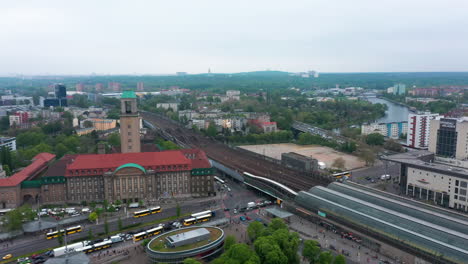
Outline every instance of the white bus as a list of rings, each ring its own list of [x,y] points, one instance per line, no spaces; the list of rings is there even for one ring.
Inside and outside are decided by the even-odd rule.
[[[205,211],[197,213],[191,214],[191,218],[196,218],[196,217],[209,214],[211,218],[212,214],[213,215],[215,214],[210,210],[206,210],[208,211]]]

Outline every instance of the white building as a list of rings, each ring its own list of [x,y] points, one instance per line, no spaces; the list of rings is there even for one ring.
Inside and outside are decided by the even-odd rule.
[[[171,109],[175,112],[179,111],[178,110],[178,105],[180,104],[176,103],[158,103],[157,106],[157,108],[162,108],[166,110]]]
[[[401,175],[396,178],[400,184],[402,192],[409,196],[417,199],[429,201],[436,204],[466,212],[468,211],[468,169],[463,167],[455,166],[436,157],[431,152],[424,150],[418,151],[411,151],[404,153],[383,157],[384,160],[399,163],[401,167]]]
[[[15,123],[17,126],[20,125],[22,123],[21,118],[21,116],[17,115],[10,115],[9,118],[9,122],[10,126],[13,126]]]
[[[429,112],[424,113],[420,113],[416,114],[410,113],[408,116],[408,125],[407,142],[407,146],[412,148],[421,149],[427,149],[429,144],[430,121],[439,117],[439,114],[433,114]]]
[[[0,138],[0,149],[4,147],[6,147],[12,151],[16,151],[16,138],[14,137],[10,137],[12,138]]]
[[[403,134],[407,134],[408,130],[408,123],[406,122],[396,122],[392,123],[378,123],[366,124],[361,126],[361,134],[364,135],[368,135],[373,133],[377,133],[389,138],[397,139]]]

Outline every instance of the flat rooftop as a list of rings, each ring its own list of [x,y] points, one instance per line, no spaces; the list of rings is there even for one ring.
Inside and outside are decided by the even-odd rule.
[[[468,169],[466,168],[455,166],[445,163],[434,161],[436,162],[429,162],[422,160],[434,154],[428,151],[409,151],[411,152],[402,153],[394,155],[382,157],[383,160],[405,164],[416,167],[430,171],[434,171],[463,178],[468,178]]]
[[[193,227],[189,228],[185,228],[166,233],[159,236],[152,240],[149,245],[149,248],[155,251],[162,252],[177,252],[195,249],[209,244],[215,241],[223,235],[222,230],[212,227]],[[175,236],[179,234],[186,233],[198,229],[204,229],[208,231],[210,235],[208,239],[204,239],[204,240],[189,244],[176,247],[168,247],[166,242],[167,242],[166,238]]]
[[[176,248],[179,243],[184,243],[184,241],[189,241],[193,239],[205,237],[203,236],[208,235],[211,233],[205,228],[199,228],[197,229],[196,229],[181,233],[166,237],[166,240],[170,243],[176,245]]]

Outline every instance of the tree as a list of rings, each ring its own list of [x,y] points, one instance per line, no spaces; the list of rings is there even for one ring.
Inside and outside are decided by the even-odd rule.
[[[257,239],[254,244],[255,251],[260,258],[263,263],[269,263],[288,264],[288,259],[284,253],[274,239],[270,236],[264,236]]]
[[[332,264],[333,258],[333,256],[330,251],[324,251],[322,252],[321,252],[318,258],[318,263],[321,264]]]
[[[139,204],[140,207],[144,205],[144,201],[143,200],[139,200],[138,204]]]
[[[385,141],[384,136],[378,133],[372,133],[366,136],[366,143],[370,145],[383,145]]]
[[[10,169],[9,165],[3,165],[3,169],[5,172],[6,176],[10,176],[12,173]]]
[[[144,239],[141,244],[143,247],[146,247],[149,243],[151,240],[152,239]]]
[[[109,135],[107,139],[109,144],[110,144],[110,145],[115,147],[120,146],[121,142],[120,141],[120,135],[117,133],[113,133]]]
[[[179,218],[181,214],[181,208],[178,202],[176,205],[176,214],[177,218]]]
[[[109,234],[109,225],[107,221],[107,218],[105,218],[104,226],[104,230],[106,231],[104,231],[106,235]]]
[[[344,159],[341,157],[339,157],[335,159],[332,164],[332,167],[340,169],[345,169],[345,163],[346,163]]]
[[[95,222],[97,220],[98,216],[99,215],[95,212],[91,212],[88,217],[88,220],[92,222]]]
[[[376,157],[374,152],[370,149],[365,149],[361,150],[360,158],[365,161],[365,162],[367,166],[373,166],[373,165],[375,162]]]
[[[117,206],[119,206],[123,203],[119,200],[117,200],[113,203]]]
[[[396,140],[390,139],[384,143],[384,147],[385,149],[397,152],[403,152],[403,148],[400,143],[399,144]]]
[[[247,229],[247,232],[249,237],[252,241],[258,238],[262,233],[264,229],[264,228],[263,224],[258,221],[253,221],[255,222],[250,223]]]
[[[10,211],[6,214],[7,222],[7,229],[10,230],[17,230],[21,228],[22,224],[22,216],[20,210],[16,209]]]
[[[59,233],[57,239],[60,246],[63,245],[64,242],[63,235],[62,233]]]
[[[317,241],[310,240],[306,240],[304,243],[302,254],[305,258],[309,260],[310,263],[315,263],[319,256],[321,251],[319,245]]]
[[[84,121],[83,126],[86,128],[90,128],[94,126],[93,124],[94,123],[89,120],[85,120],[87,121]]]
[[[96,207],[96,202],[95,201],[91,201],[89,204],[90,207],[93,211]]]
[[[58,159],[59,158],[63,156],[68,152],[68,149],[64,144],[60,143],[56,145],[55,149],[55,153]]]
[[[212,263],[215,264],[236,263],[241,264],[261,264],[259,257],[250,247],[243,243],[239,244],[235,244],[230,247],[221,257],[213,261]]]
[[[119,231],[123,230],[123,226],[121,218],[119,216],[118,221],[118,227]]]
[[[268,227],[274,231],[281,229],[288,229],[287,226],[282,219],[278,218],[274,218],[270,223]]]
[[[228,235],[225,240],[224,245],[224,250],[227,251],[235,244],[236,244],[236,240],[235,236],[231,235]]]
[[[211,137],[215,137],[217,133],[217,129],[215,124],[214,121],[210,121],[210,123],[207,129],[206,134],[207,136]]]
[[[183,264],[201,264],[200,262],[192,258],[188,258],[184,260]]]
[[[343,255],[339,254],[341,255],[337,255],[334,260],[333,263],[334,264],[346,264],[346,259]]]

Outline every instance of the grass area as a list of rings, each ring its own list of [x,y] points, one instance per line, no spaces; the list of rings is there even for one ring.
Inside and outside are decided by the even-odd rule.
[[[188,250],[200,247],[208,244],[214,241],[220,237],[221,235],[221,231],[217,229],[213,228],[205,227],[209,230],[210,234],[210,238],[195,243],[184,245],[178,247],[172,248],[166,246],[166,237],[186,232],[196,228],[201,228],[199,227],[195,227],[191,229],[189,229],[179,230],[162,235],[158,240],[159,241],[154,241],[150,246],[150,248],[156,251],[165,252],[175,252]]]
[[[133,230],[134,229],[141,228],[168,221],[171,221],[180,218],[186,217],[190,215],[190,213],[188,213],[180,216],[181,217],[174,216],[161,219],[149,222],[143,223],[142,224],[137,226],[133,226],[112,232],[111,232],[107,235],[97,236],[93,238],[95,239],[99,239],[114,235],[120,233]],[[35,254],[42,254],[50,250],[52,250],[55,248],[49,248],[45,249],[26,254],[19,256],[12,256],[14,257],[8,260],[1,261],[0,264],[9,263],[14,263],[17,259],[25,257],[29,257]],[[72,241],[72,243],[80,242],[83,241],[88,240],[88,237],[84,238],[78,239]]]

